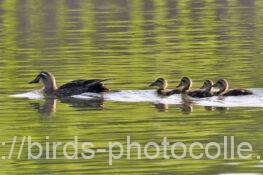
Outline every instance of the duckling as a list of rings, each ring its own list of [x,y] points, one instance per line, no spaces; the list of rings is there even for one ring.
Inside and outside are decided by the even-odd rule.
[[[182,94],[185,94],[192,97],[197,98],[202,98],[209,97],[213,96],[209,90],[212,90],[208,88],[205,90],[190,90],[191,86],[192,86],[192,82],[191,78],[187,77],[183,77],[180,82],[180,84],[176,87],[178,88],[182,88]]]
[[[29,82],[29,84],[36,83],[40,83],[38,82],[42,81],[44,85],[44,89],[43,91],[45,96],[55,96],[60,98],[67,97],[74,95],[78,95],[87,92],[91,92],[96,93],[105,92],[109,91],[109,89],[105,87],[103,83],[102,82],[107,80],[108,79],[101,80],[97,79],[87,80],[75,80],[65,84],[57,88],[56,82],[55,78],[51,73],[42,71],[36,77],[33,81]]]
[[[160,89],[157,90],[157,92],[159,95],[168,96],[175,94],[180,94],[181,92],[181,90],[179,89],[169,90],[167,89],[168,85],[168,83],[166,79],[162,78],[158,78],[155,82],[152,83],[148,86],[156,86]]]
[[[212,80],[205,80],[202,87],[199,89],[203,89],[208,93],[212,95],[210,96],[216,95],[214,94],[218,91],[214,91],[213,86],[214,84]]]
[[[229,85],[227,81],[228,80],[222,79],[219,80],[212,86],[215,87],[219,88],[219,90],[216,94],[216,95],[225,96],[237,96],[248,95],[252,95],[253,93],[252,91],[244,89],[230,89],[229,91]]]

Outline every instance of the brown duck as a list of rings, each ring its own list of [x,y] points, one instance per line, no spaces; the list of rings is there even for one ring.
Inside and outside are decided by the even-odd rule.
[[[45,96],[55,96],[60,98],[67,97],[74,95],[78,95],[87,92],[100,93],[109,91],[109,89],[105,87],[103,83],[102,82],[107,80],[108,79],[99,80],[101,79],[82,80],[84,79],[76,80],[72,81],[61,86],[57,88],[56,82],[55,78],[51,73],[42,71],[36,77],[33,81],[29,82],[29,84],[43,82],[44,86],[43,92]]]
[[[219,90],[216,94],[216,95],[225,96],[237,96],[248,95],[252,95],[253,93],[252,91],[244,89],[229,89],[229,85],[227,81],[228,80],[222,79],[219,80],[212,86],[218,88]]]
[[[202,89],[203,89],[209,94],[211,94],[211,96],[213,96],[215,95],[217,91],[214,90],[213,86],[214,84],[212,80],[205,80],[201,88]],[[207,95],[209,96],[210,96],[210,95]]]
[[[209,97],[213,96],[212,91],[212,87],[210,88],[208,83],[213,83],[211,82],[205,82],[202,88],[205,88],[205,90],[190,90],[192,85],[192,81],[191,78],[187,77],[183,77],[180,82],[180,84],[176,87],[178,88],[182,88],[182,94],[185,94],[192,97],[197,98],[202,98]]]

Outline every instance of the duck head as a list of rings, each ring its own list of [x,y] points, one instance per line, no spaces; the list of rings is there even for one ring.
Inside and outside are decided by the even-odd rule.
[[[163,90],[167,88],[168,86],[168,82],[163,78],[159,78],[148,86],[151,86],[149,87],[155,86],[160,87],[158,88]]]
[[[28,83],[31,84],[36,83],[43,82],[44,86],[44,92],[47,94],[51,94],[57,89],[56,84],[55,78],[51,73],[42,71],[43,72],[41,72],[37,75],[35,79]]]
[[[201,88],[201,89],[205,89],[205,90],[210,92],[210,90],[211,92],[214,84],[212,80],[205,80],[202,87]]]
[[[178,86],[175,88],[182,88],[182,92],[184,92],[188,90],[192,87],[192,82],[191,78],[187,77],[183,77],[180,82]]]
[[[212,87],[215,87],[219,89],[218,93],[221,94],[227,91],[229,87],[229,85],[227,81],[228,80],[222,79],[218,80]]]

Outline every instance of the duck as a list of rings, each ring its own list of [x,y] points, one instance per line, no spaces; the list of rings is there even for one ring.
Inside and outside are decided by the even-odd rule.
[[[219,90],[216,94],[216,95],[221,96],[235,96],[252,95],[253,93],[253,92],[249,90],[245,89],[229,89],[229,85],[228,81],[224,79],[221,79],[219,80],[212,86],[218,88]]]
[[[175,94],[179,94],[181,93],[181,89],[177,89],[169,90],[167,89],[168,85],[168,81],[164,78],[157,78],[156,81],[152,82],[149,86],[151,87],[156,86],[158,87],[157,92],[158,95],[167,96],[169,96]]]
[[[182,88],[182,93],[183,95],[187,95],[194,98],[201,98],[212,97],[213,95],[210,90],[212,89],[207,88],[204,90],[190,90],[192,86],[192,81],[190,77],[183,77],[180,82],[178,86],[176,87],[178,88]]]
[[[205,80],[201,88],[199,89],[204,89],[205,91],[209,93],[213,96],[215,95],[217,91],[215,91],[213,87],[214,83],[212,80],[206,79],[208,80]]]
[[[109,79],[96,79],[86,80],[84,79],[74,80],[63,85],[59,87],[57,87],[56,81],[54,75],[49,72],[42,71],[37,75],[35,79],[29,82],[29,84],[43,82],[44,86],[43,92],[45,96],[55,97],[62,98],[69,97],[73,95],[78,95],[87,92],[99,93],[103,92],[107,92],[110,90],[104,86],[103,82]]]

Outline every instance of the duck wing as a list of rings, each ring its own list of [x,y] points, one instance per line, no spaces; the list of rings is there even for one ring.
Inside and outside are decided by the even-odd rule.
[[[104,86],[103,81],[109,80],[107,79],[102,79],[104,80],[97,79],[93,79],[91,80],[75,80],[65,84],[61,86],[57,89],[56,95],[59,97],[65,97],[74,95],[78,95],[86,92],[90,92],[97,93],[109,91],[109,89]]]
[[[232,89],[228,91],[224,94],[222,95],[225,96],[236,96],[247,95],[251,95],[254,93],[252,91],[244,89]]]

